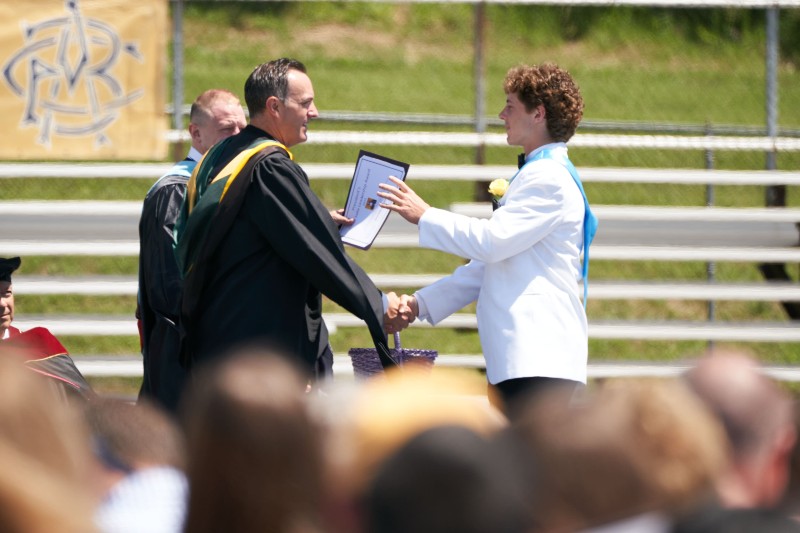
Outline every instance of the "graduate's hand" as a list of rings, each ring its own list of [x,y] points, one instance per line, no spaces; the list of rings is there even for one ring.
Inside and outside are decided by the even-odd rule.
[[[354,218],[348,218],[344,216],[344,208],[336,210],[331,210],[330,215],[336,225],[343,226],[348,226],[354,223]]]
[[[381,207],[399,213],[404,219],[416,225],[424,212],[431,207],[414,191],[403,181],[391,175],[389,179],[394,185],[383,183],[379,184],[380,191],[376,194],[380,197],[391,201],[391,203],[380,203]]]
[[[389,304],[386,312],[384,316],[384,328],[387,333],[392,334],[403,330],[408,327],[410,321],[408,317],[408,312],[404,313],[400,311],[401,301],[394,291],[386,294]]]

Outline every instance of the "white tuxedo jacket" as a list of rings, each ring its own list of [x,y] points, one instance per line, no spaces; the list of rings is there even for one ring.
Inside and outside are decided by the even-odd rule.
[[[526,164],[515,177],[490,219],[473,218],[434,208],[428,209],[419,222],[419,246],[447,252],[472,260],[449,276],[415,293],[421,303],[420,318],[435,324],[477,299],[478,328],[489,382],[494,384],[508,379],[539,376],[568,379],[585,383],[588,345],[588,324],[577,286],[581,276],[580,257],[583,239],[584,201],[581,193],[567,169],[557,161],[546,158]],[[567,152],[565,143],[555,143],[541,147],[527,156],[528,160],[542,149]]]

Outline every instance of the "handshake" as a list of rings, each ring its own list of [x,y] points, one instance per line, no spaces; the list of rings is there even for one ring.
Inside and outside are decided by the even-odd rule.
[[[418,303],[414,297],[409,295],[404,295],[398,296],[394,291],[386,294],[389,304],[389,306],[384,316],[384,329],[389,334],[399,332],[406,328],[415,320],[419,313]]]

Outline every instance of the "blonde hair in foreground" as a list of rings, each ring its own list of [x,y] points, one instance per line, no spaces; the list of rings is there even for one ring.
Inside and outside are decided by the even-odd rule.
[[[84,533],[94,531],[92,515],[96,501],[89,488],[93,457],[91,453],[89,433],[82,417],[76,410],[57,396],[43,378],[24,368],[21,361],[10,357],[0,359],[0,529],[7,533]]]
[[[715,480],[730,459],[723,429],[702,403],[680,381],[673,379],[626,379],[609,380],[588,396],[584,404],[567,406],[562,398],[543,398],[533,404],[514,429],[530,451],[534,466],[534,490],[535,514],[544,526],[544,531],[571,531],[600,525],[650,511],[680,514],[712,499]]]

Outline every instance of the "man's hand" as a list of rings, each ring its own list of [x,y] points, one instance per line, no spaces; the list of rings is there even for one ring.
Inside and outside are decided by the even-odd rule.
[[[386,294],[389,304],[388,308],[384,316],[384,328],[387,333],[392,334],[403,330],[415,319],[411,314],[408,305],[403,305],[400,299],[394,291]]]
[[[410,295],[402,295],[400,298],[400,305],[398,311],[403,317],[407,319],[409,323],[413,323],[419,315],[419,308],[418,303],[415,297]]]
[[[331,210],[330,215],[336,225],[341,226],[348,226],[354,224],[354,219],[345,217],[344,214],[344,208],[336,210]]]
[[[431,207],[421,198],[403,181],[391,175],[388,179],[393,182],[395,186],[383,183],[379,183],[379,188],[383,190],[376,193],[379,197],[390,200],[392,204],[380,203],[381,207],[399,213],[404,219],[416,225],[424,212]]]

